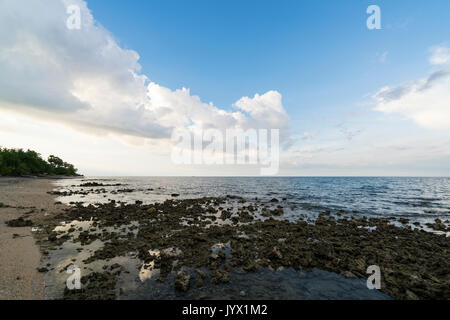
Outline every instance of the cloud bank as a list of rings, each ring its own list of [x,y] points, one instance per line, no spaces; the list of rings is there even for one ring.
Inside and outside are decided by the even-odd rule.
[[[381,88],[373,97],[377,103],[374,110],[389,114],[399,114],[413,121],[419,125],[427,129],[446,130],[450,129],[450,49],[442,46],[438,46],[431,49],[430,64],[437,68],[427,77],[397,86]]]
[[[0,5],[0,109],[12,111],[58,121],[88,132],[96,131],[154,139],[169,138],[174,127],[209,128],[279,128],[285,134],[289,131],[290,119],[282,104],[282,95],[274,90],[252,97],[243,97],[234,104],[235,110],[227,111],[208,103],[202,102],[200,97],[191,95],[189,89],[172,90],[149,80],[147,76],[142,74],[137,51],[122,49],[112,35],[95,20],[84,0],[30,0],[26,2],[11,0],[1,0]],[[71,5],[78,5],[81,10],[81,28],[72,30],[66,27],[67,9]]]

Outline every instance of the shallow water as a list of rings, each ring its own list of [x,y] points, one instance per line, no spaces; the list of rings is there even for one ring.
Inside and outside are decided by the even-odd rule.
[[[143,282],[138,282],[130,289],[125,288],[123,294],[120,299],[216,299],[234,300],[247,299],[254,300],[263,299],[298,300],[340,300],[344,299],[359,300],[381,300],[390,299],[388,296],[376,290],[367,290],[366,280],[360,279],[347,279],[337,274],[316,269],[311,272],[297,271],[290,268],[274,271],[266,268],[255,272],[248,273],[231,270],[229,283],[218,285],[214,285],[206,280],[203,287],[197,288],[192,280],[193,284],[185,296],[177,296],[173,289],[175,275],[171,274],[164,284],[154,279]]]
[[[70,239],[60,247],[50,252],[48,263],[52,266],[45,279],[46,286],[45,290],[47,299],[62,299],[66,281],[71,276],[66,271],[69,266],[73,265],[80,268],[82,277],[92,272],[102,272],[108,267],[117,263],[121,265],[124,271],[118,278],[116,289],[118,299],[127,300],[155,300],[162,299],[166,300],[179,299],[212,300],[218,299],[233,300],[248,299],[252,300],[267,299],[302,300],[316,300],[320,299],[333,300],[386,300],[391,298],[377,290],[368,290],[365,279],[347,278],[335,273],[314,269],[309,272],[302,270],[297,271],[291,268],[281,268],[277,270],[266,268],[252,272],[247,272],[231,269],[230,274],[230,282],[217,285],[211,282],[211,272],[205,268],[200,268],[207,276],[201,288],[196,286],[196,279],[198,275],[194,269],[184,267],[192,276],[190,288],[186,295],[180,296],[174,289],[176,273],[172,271],[163,283],[158,280],[160,274],[159,269],[153,268],[154,263],[150,262],[146,266],[131,252],[124,256],[118,256],[108,261],[100,260],[87,264],[82,262],[103,246],[102,242],[97,240],[88,245],[81,246]],[[225,251],[228,259],[230,254],[229,243],[216,245],[211,248],[212,253],[216,253],[221,250]],[[57,227],[56,230],[64,230],[71,226],[90,228],[90,223],[85,221]],[[179,252],[177,248],[172,248],[169,252],[176,256]],[[159,250],[150,250],[151,255],[158,255]]]
[[[393,217],[410,219],[411,224],[416,221],[422,224],[433,222],[437,217],[444,221],[450,219],[450,178],[366,177],[273,177],[269,178],[259,177],[112,177],[90,177],[86,178],[62,180],[56,182],[57,190],[76,190],[105,189],[107,193],[68,196],[57,199],[65,203],[76,202],[92,203],[107,202],[111,199],[126,202],[142,201],[146,204],[163,201],[172,198],[171,194],[180,194],[179,198],[222,197],[227,195],[238,196],[252,202],[256,198],[263,203],[273,198],[286,199],[283,203],[286,209],[285,218],[303,216],[314,218],[319,211],[330,210],[333,214],[342,210],[344,215],[359,217]],[[92,187],[75,187],[85,182],[99,182],[105,184],[123,184],[120,186]],[[133,189],[133,192],[111,194],[123,189]]]

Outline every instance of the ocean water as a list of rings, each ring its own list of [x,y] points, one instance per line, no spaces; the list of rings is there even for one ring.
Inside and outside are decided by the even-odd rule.
[[[450,178],[382,177],[85,177],[77,179],[60,180],[55,183],[58,190],[85,190],[103,188],[109,192],[104,194],[74,195],[58,199],[65,203],[75,202],[94,203],[107,202],[111,199],[126,202],[142,201],[146,204],[163,201],[172,198],[171,194],[179,194],[179,199],[206,197],[239,196],[248,201],[266,202],[273,198],[284,199],[285,217],[293,219],[299,217],[314,218],[319,212],[328,210],[335,214],[340,211],[344,215],[359,217],[393,217],[410,219],[411,224],[416,221],[424,225],[438,218],[445,221],[450,219]],[[107,184],[122,184],[121,186],[91,187],[78,187],[81,183],[96,182]],[[133,189],[133,192],[115,193],[122,189]]]
[[[439,218],[447,224],[450,219],[450,178],[381,178],[293,177],[259,178],[226,177],[80,177],[80,178],[54,181],[56,191],[76,191],[107,190],[99,193],[77,194],[57,198],[64,203],[82,202],[86,205],[107,202],[113,200],[128,203],[139,201],[148,204],[174,198],[172,194],[180,194],[176,199],[229,196],[231,206],[242,198],[247,203],[257,202],[265,206],[272,198],[277,198],[284,209],[284,215],[275,219],[303,219],[313,221],[320,212],[326,211],[343,216],[392,217],[397,218],[393,223],[399,223],[398,218],[408,218],[412,228],[422,228],[430,232],[443,233],[431,230],[425,225]],[[158,281],[158,269],[144,269],[143,262],[132,256],[127,255],[113,258],[109,263],[118,263],[130,272],[121,274],[117,285],[124,290],[118,299],[326,299],[391,299],[378,290],[369,290],[366,286],[366,279],[348,279],[339,274],[315,269],[311,272],[293,270],[289,268],[277,270],[265,269],[250,273],[231,270],[229,283],[217,286],[207,281],[202,288],[192,287],[183,298],[174,293],[174,273],[170,274],[165,282]],[[46,296],[52,299],[61,298],[67,276],[63,268],[72,263],[82,268],[83,273],[89,270],[102,271],[104,260],[85,265],[82,261],[104,245],[99,239],[86,246],[81,252],[77,251],[79,245],[70,240],[48,255],[52,270],[46,274]],[[88,230],[92,221],[75,221],[56,228],[81,227]],[[92,187],[79,185],[95,181],[107,186]],[[418,221],[420,226],[414,225]]]

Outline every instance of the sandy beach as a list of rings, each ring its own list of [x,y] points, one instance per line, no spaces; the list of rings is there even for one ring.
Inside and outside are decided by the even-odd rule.
[[[0,209],[0,299],[8,300],[13,299],[28,300],[33,299],[44,299],[44,275],[36,270],[41,266],[41,253],[32,234],[31,227],[8,227],[4,222],[14,219],[24,217],[33,221],[40,221],[45,214],[51,215],[58,211],[62,205],[55,204],[54,197],[46,193],[52,189],[51,180],[47,179],[5,178],[0,178],[0,201],[3,205]]]

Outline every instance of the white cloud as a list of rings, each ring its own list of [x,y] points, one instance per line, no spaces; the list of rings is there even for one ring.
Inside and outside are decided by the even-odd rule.
[[[450,62],[450,48],[449,48],[442,46],[436,46],[431,49],[432,54],[430,58],[430,63],[433,65],[438,65],[449,64]]]
[[[289,117],[283,107],[281,94],[276,91],[270,91],[262,95],[256,94],[253,98],[245,97],[242,98],[233,105],[246,112],[251,116],[252,120],[269,128],[277,128],[282,129],[289,126]]]
[[[388,86],[381,89],[373,96],[376,103],[374,110],[389,114],[399,114],[413,121],[424,128],[430,129],[445,130],[450,129],[450,71],[449,67],[450,61],[450,49],[443,47],[436,47],[432,49],[430,64],[439,65],[440,69],[431,73],[428,77],[397,86],[390,87]]]
[[[139,55],[135,51],[122,49],[111,34],[95,21],[84,0],[30,0],[26,2],[11,0],[1,0],[0,5],[0,108],[61,122],[89,133],[97,132],[121,134],[156,139],[169,137],[174,126],[211,127],[220,128],[256,126],[288,128],[290,120],[283,107],[280,94],[274,90],[260,96],[256,94],[253,99],[242,98],[235,105],[243,111],[230,112],[204,102],[197,96],[191,96],[189,89],[172,90],[149,81],[148,77],[140,73]],[[67,5],[80,5],[81,11],[81,30],[69,30],[66,26],[66,21],[69,16],[66,11]]]
[[[307,131],[303,133],[303,135],[302,139],[305,140],[311,140],[315,138],[316,136],[316,134],[311,132],[307,132]]]
[[[438,131],[429,131],[425,134],[420,131],[416,131],[398,125],[386,126],[384,122],[375,121],[366,127],[359,137],[350,141],[336,138],[336,131],[322,132],[321,136],[311,141],[307,141],[290,149],[282,155],[281,166],[283,174],[318,175],[348,175],[352,176],[359,175],[371,176],[404,175],[448,175],[448,162],[450,158],[450,137]]]

